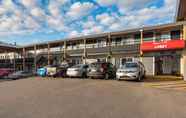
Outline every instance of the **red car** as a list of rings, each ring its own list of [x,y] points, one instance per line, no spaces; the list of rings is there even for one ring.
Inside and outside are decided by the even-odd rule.
[[[9,74],[13,73],[13,69],[7,68],[0,68],[0,77],[4,77],[9,75]]]

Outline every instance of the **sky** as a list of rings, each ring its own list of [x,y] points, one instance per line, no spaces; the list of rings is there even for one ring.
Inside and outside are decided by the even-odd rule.
[[[177,0],[0,0],[0,41],[11,43],[15,42],[19,45],[25,45],[33,43],[38,43],[46,41],[60,40],[60,39],[76,37],[93,34],[116,31],[146,26],[156,25],[169,23],[174,22],[174,18],[176,13],[176,6]]]

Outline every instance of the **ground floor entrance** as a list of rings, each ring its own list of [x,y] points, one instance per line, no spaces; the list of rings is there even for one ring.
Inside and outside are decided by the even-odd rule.
[[[174,55],[169,55],[165,56],[156,56],[155,59],[155,71],[156,75],[180,75],[180,56]]]
[[[154,75],[181,75],[181,64],[182,52],[180,51],[161,51],[157,52],[153,52],[145,53],[143,57],[142,58],[142,62],[145,66],[146,68],[147,74]]]

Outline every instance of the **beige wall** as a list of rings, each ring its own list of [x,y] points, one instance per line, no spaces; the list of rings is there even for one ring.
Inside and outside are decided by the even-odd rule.
[[[184,80],[186,80],[186,48],[185,48],[182,53],[181,62],[181,67],[180,65],[181,70],[181,74],[184,76]],[[184,26],[183,27],[183,39],[186,40],[186,25]]]

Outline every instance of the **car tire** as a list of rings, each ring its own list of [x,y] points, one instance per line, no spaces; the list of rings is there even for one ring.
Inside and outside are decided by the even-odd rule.
[[[137,79],[138,82],[141,82],[142,80],[142,78],[140,74],[139,75]]]
[[[82,73],[82,78],[85,79],[86,77],[86,73]]]
[[[109,74],[107,72],[105,75],[105,79],[108,80],[109,78]]]

